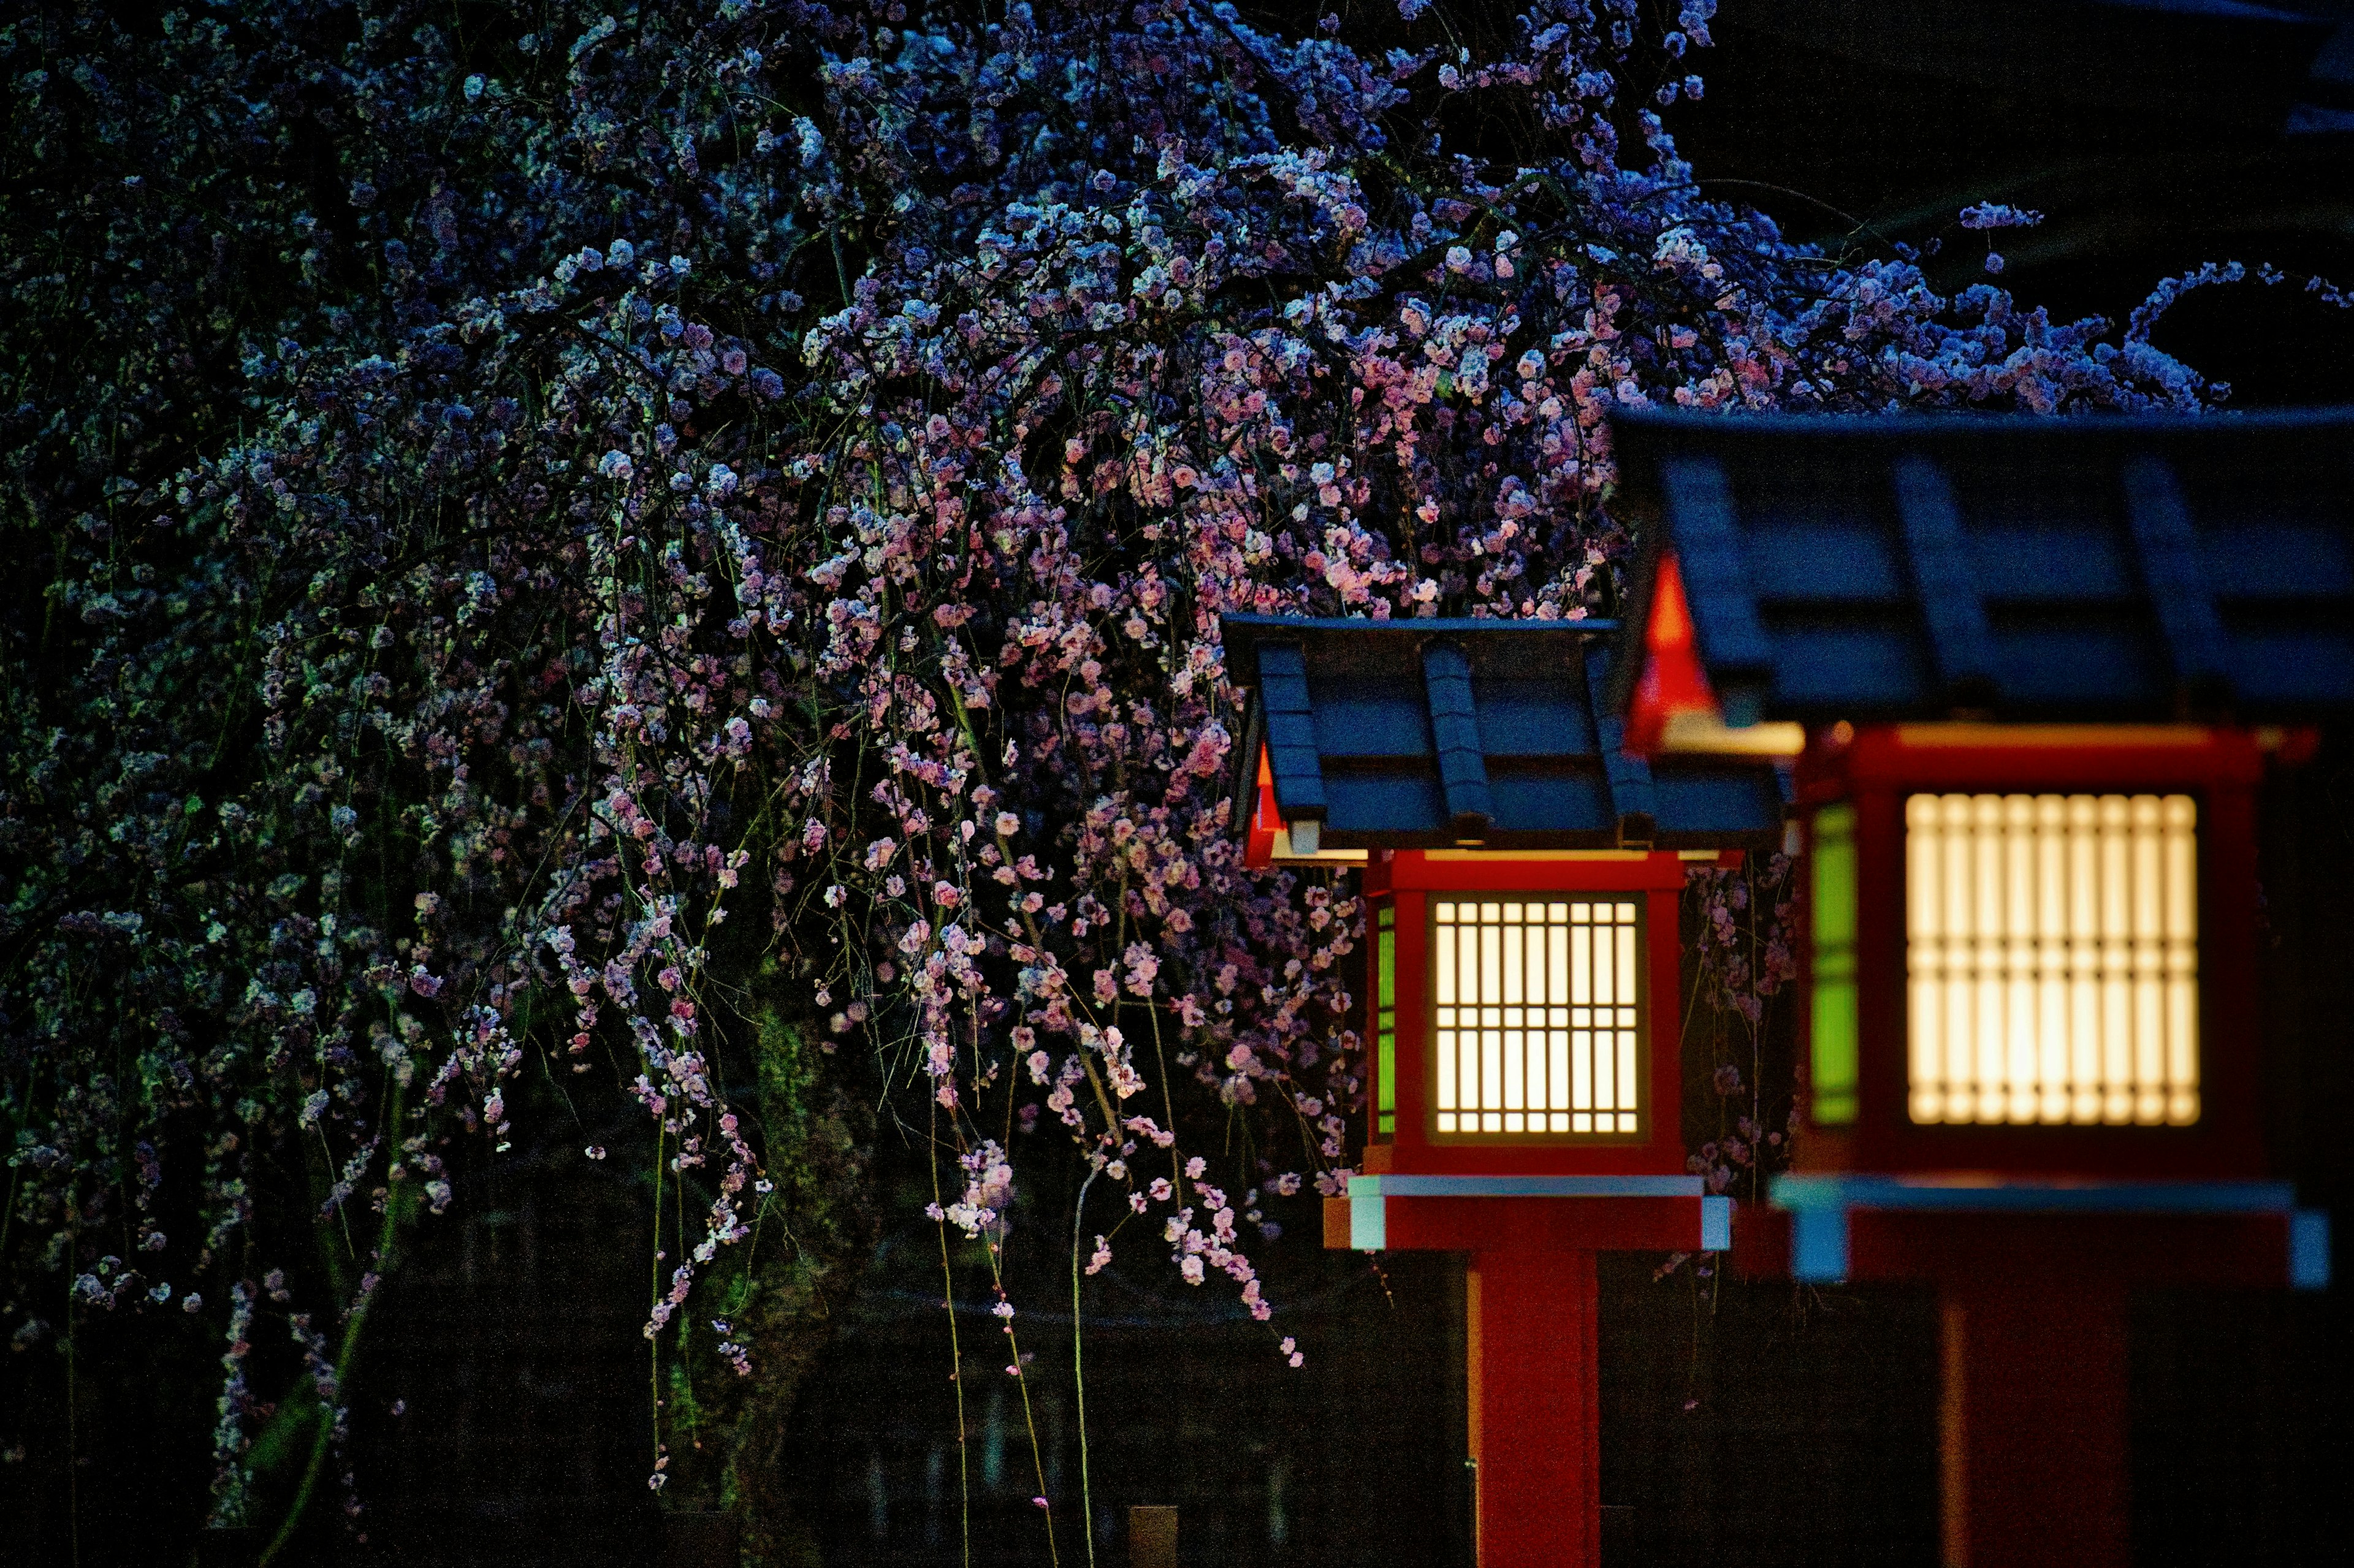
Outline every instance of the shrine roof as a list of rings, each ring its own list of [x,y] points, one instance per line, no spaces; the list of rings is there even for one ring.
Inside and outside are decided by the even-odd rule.
[[[1722,416],[1628,409],[1611,418],[1619,480],[1613,513],[1644,541],[1631,588],[1629,628],[1647,628],[1660,549],[1675,553],[1702,663],[1728,723],[1967,717],[2002,721],[2308,720],[2354,712],[2354,408],[2188,418]],[[1612,706],[1623,707],[1638,672],[1625,669],[1612,688]]]
[[[1496,850],[1771,848],[1781,842],[1784,784],[1773,766],[1751,758],[1674,758],[1649,763],[1622,752],[1618,719],[1599,698],[1607,678],[1614,622],[1469,620],[1328,620],[1230,615],[1221,619],[1228,678],[1249,694],[1234,780],[1236,824],[1248,821],[1262,747],[1269,764],[1278,807],[1287,821],[1319,821],[1324,846],[1338,850],[1479,845]]]

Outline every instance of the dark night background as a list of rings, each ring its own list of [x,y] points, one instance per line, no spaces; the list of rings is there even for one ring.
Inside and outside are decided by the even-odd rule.
[[[1940,241],[1932,273],[1946,288],[1979,274],[1985,248],[1952,214],[1988,198],[2045,210],[2044,227],[2005,236],[2005,287],[2060,317],[2127,312],[2158,279],[2214,260],[2274,263],[2292,281],[2202,291],[2176,309],[2157,340],[2255,407],[2353,401],[2354,318],[2300,291],[2302,275],[2354,276],[2354,7],[2304,0],[2308,20],[2218,0],[2140,5],[1967,0],[1724,0],[1702,101],[1670,121],[1704,184],[1771,212],[1792,234],[1863,251]],[[470,1176],[451,1217],[393,1284],[367,1351],[356,1429],[371,1545],[358,1549],[329,1527],[285,1560],[591,1566],[701,1562],[688,1530],[664,1531],[644,1485],[643,1214],[621,1176],[584,1175],[570,1128]],[[1188,1564],[1465,1563],[1460,1268],[1439,1259],[1320,1254],[1305,1203],[1284,1246],[1263,1249],[1280,1332],[1298,1336],[1310,1364],[1288,1373],[1265,1328],[1175,1284],[1138,1245],[1087,1296],[1090,1461],[1103,1561],[1123,1562],[1129,1504],[1177,1504]],[[1929,1564],[1935,1555],[1935,1321],[1927,1295],[1653,1277],[1658,1258],[1625,1256],[1604,1271],[1605,1553],[1612,1563]],[[2340,1562],[2349,1551],[2337,1517],[2354,1418],[2346,1403],[2347,1289],[2317,1295],[2174,1295],[2142,1299],[2134,1317],[2135,1536],[2143,1564]],[[890,1222],[805,1385],[787,1447],[814,1562],[952,1563],[960,1552],[950,1353],[918,1158],[885,1130],[875,1176]],[[2354,944],[2354,749],[2343,736],[2266,795],[2267,1012],[2275,1157],[2306,1202],[2344,1215],[2354,1058],[2343,965]],[[80,1478],[37,1454],[0,1468],[1,1561],[57,1563],[69,1487],[82,1489],[83,1563],[186,1562],[185,1542],[156,1532],[200,1512],[212,1389],[126,1389],[103,1430],[79,1432]],[[976,1563],[1044,1561],[1031,1450],[995,1322],[976,1304],[962,1317]],[[1033,1279],[1021,1324],[1066,1561],[1079,1557],[1068,1319],[1054,1320],[1069,1194],[1033,1186],[1012,1265]]]

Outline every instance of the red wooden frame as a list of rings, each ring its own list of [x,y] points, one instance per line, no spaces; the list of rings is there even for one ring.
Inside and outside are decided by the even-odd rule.
[[[2257,1023],[2259,1010],[2254,800],[2264,760],[2257,738],[2243,731],[2187,726],[2025,726],[1898,725],[1851,730],[1844,725],[1814,738],[1799,763],[1800,801],[1810,808],[1842,800],[1854,806],[1858,877],[1859,1116],[1852,1125],[1814,1127],[1797,1150],[1799,1169],[1905,1172],[1963,1171],[2125,1177],[2231,1178],[2264,1175]],[[1909,1119],[1903,807],[1907,794],[1928,791],[2031,791],[2185,792],[2199,800],[2200,1119],[2191,1127],[1918,1126]],[[1800,1061],[1811,1061],[1810,1020],[1800,1012]],[[1801,941],[1802,963],[1812,975],[1811,941]]]
[[[1606,852],[1512,854],[1488,851],[1398,851],[1366,866],[1363,885],[1370,901],[1390,900],[1395,908],[1395,1132],[1388,1141],[1369,1131],[1363,1169],[1369,1173],[1496,1174],[1684,1174],[1686,1168],[1681,1121],[1680,899],[1685,878],[1685,863],[1672,852]],[[1431,893],[1495,892],[1642,895],[1645,950],[1643,1134],[1579,1142],[1503,1141],[1491,1135],[1437,1135],[1434,1129],[1435,1065],[1429,1048],[1431,1008],[1427,986],[1429,899]],[[1368,941],[1367,965],[1377,961]]]

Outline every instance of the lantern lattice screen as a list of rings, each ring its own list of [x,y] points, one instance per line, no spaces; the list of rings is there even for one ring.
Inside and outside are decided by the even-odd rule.
[[[2190,1125],[2199,1118],[2196,804],[2188,795],[1916,794],[1906,800],[1911,1118],[1917,1123]]]
[[[1628,1135],[1640,1131],[1639,1054],[1641,933],[1637,902],[1434,899],[1433,978],[1437,1131],[1441,1134]]]

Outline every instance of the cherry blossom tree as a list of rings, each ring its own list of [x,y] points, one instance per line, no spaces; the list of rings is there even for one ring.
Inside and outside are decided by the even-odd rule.
[[[281,1322],[313,1425],[297,1510],[341,1465],[352,1350],[403,1235],[450,1207],[459,1150],[506,1144],[560,1092],[630,1094],[642,1107],[656,1205],[695,1204],[663,1261],[645,1335],[709,1387],[763,1377],[762,1347],[695,1309],[697,1287],[780,1202],[797,1145],[730,1085],[772,1067],[870,1077],[936,1153],[938,1223],[989,1249],[1034,1160],[1078,1160],[1087,1174],[1076,1268],[1132,1250],[1271,1317],[1252,1255],[1286,1201],[1342,1180],[1361,1089],[1352,991],[1360,906],[1345,875],[1244,867],[1228,812],[1238,724],[1215,633],[1219,613],[1578,618],[1608,610],[1629,541],[1613,515],[1609,410],[2197,410],[2211,389],[2148,341],[2158,313],[2057,323],[1989,283],[1940,295],[1904,252],[1829,259],[1698,189],[1660,115],[1694,96],[1714,0],[1659,21],[1629,0],[1539,0],[1480,44],[1440,5],[1281,26],[1222,4],[575,3],[520,10],[256,0],[136,22],[48,4],[0,28],[9,74],[9,556],[0,804],[0,1097],[11,1134],[9,1331],[32,1346],[91,1313],[194,1314],[225,1330],[216,1515],[248,1517],[259,1324]],[[1748,955],[1710,969],[1739,1012],[1786,972]],[[1961,221],[1993,231],[2033,217],[1984,205]]]

